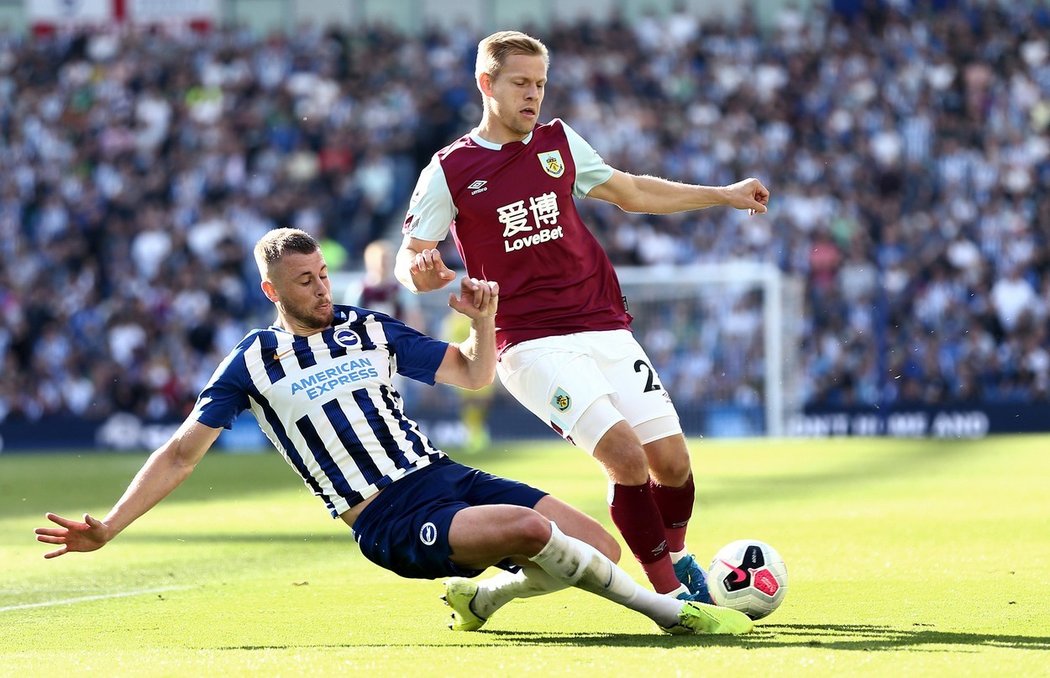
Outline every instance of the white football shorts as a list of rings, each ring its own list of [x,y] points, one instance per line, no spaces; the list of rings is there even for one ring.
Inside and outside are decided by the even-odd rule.
[[[591,454],[604,432],[623,419],[634,429],[643,444],[682,432],[677,412],[650,360],[628,329],[586,332],[535,339],[512,346],[502,354],[497,365],[497,372],[506,389],[529,410],[561,435]]]

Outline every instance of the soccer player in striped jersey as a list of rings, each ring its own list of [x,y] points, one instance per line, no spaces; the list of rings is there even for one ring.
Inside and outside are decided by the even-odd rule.
[[[456,278],[435,247],[451,232],[468,274],[499,282],[503,297],[497,317],[498,374],[507,390],[556,432],[594,456],[608,475],[611,517],[657,592],[707,601],[706,575],[686,548],[686,531],[694,502],[694,486],[689,455],[676,410],[649,358],[630,332],[630,315],[610,260],[578,215],[574,199],[588,197],[610,202],[629,212],[671,213],[722,205],[764,214],[769,193],[754,177],[723,187],[687,185],[653,177],[631,175],[610,167],[581,136],[560,119],[538,125],[548,72],[548,50],[539,40],[518,32],[504,30],[480,41],[476,64],[476,80],[483,99],[483,117],[478,127],[438,152],[419,177],[404,225],[404,239],[395,268],[396,276],[412,291],[425,292],[443,287]]]
[[[172,437],[152,454],[110,512],[100,520],[85,513],[82,521],[46,514],[56,526],[36,529],[37,540],[58,546],[44,558],[99,549],[184,482],[220,434],[245,409],[250,410],[269,439],[331,513],[348,524],[365,557],[404,577],[447,578],[445,599],[454,611],[452,628],[475,631],[507,601],[576,586],[645,614],[671,633],[744,633],[752,628],[749,618],[732,610],[670,599],[642,588],[617,566],[619,545],[596,521],[540,490],[455,463],[435,447],[403,410],[402,399],[390,384],[395,372],[431,385],[436,381],[473,389],[492,383],[496,361],[494,316],[499,302],[498,284],[465,276],[448,305],[471,319],[471,333],[460,345],[430,338],[384,314],[353,306],[333,305],[327,267],[316,240],[300,229],[271,230],[254,248],[265,296],[276,305],[277,319],[271,327],[251,331],[225,358],[201,393],[195,408]],[[480,583],[469,580],[493,564],[507,570]]]

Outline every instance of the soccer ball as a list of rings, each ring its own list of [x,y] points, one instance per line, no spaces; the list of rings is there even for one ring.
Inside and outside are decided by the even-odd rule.
[[[752,619],[759,619],[768,616],[783,602],[788,586],[786,565],[776,550],[762,541],[746,539],[732,542],[718,551],[711,564],[708,574],[708,587],[715,604],[743,612]]]

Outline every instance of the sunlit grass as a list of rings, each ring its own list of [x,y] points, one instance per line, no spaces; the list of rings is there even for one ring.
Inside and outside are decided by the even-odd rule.
[[[783,607],[745,638],[684,638],[659,635],[646,619],[598,598],[574,590],[510,604],[478,634],[448,632],[438,582],[403,580],[366,562],[340,521],[334,521],[277,455],[209,455],[183,487],[102,551],[45,561],[32,533],[46,511],[103,514],[126,486],[145,455],[0,456],[0,675],[296,675],[353,670],[376,675],[711,675],[742,671],[763,675],[1034,675],[1046,671],[1050,621],[1042,595],[1049,554],[1050,438],[1013,437],[976,441],[867,440],[698,442],[692,446],[699,498],[689,542],[702,562],[733,538],[758,537],[775,545],[791,572],[789,593]],[[608,524],[604,478],[591,459],[561,442],[509,445],[462,461],[548,489]],[[638,578],[641,571],[629,557],[621,564]]]

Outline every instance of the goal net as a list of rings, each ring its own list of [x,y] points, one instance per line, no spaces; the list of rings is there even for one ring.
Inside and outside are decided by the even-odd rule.
[[[632,315],[634,333],[648,354],[678,409],[686,434],[714,437],[784,436],[789,418],[801,410],[800,341],[803,317],[803,289],[801,281],[786,275],[773,264],[740,261],[721,264],[699,264],[690,266],[618,268],[618,275]]]

